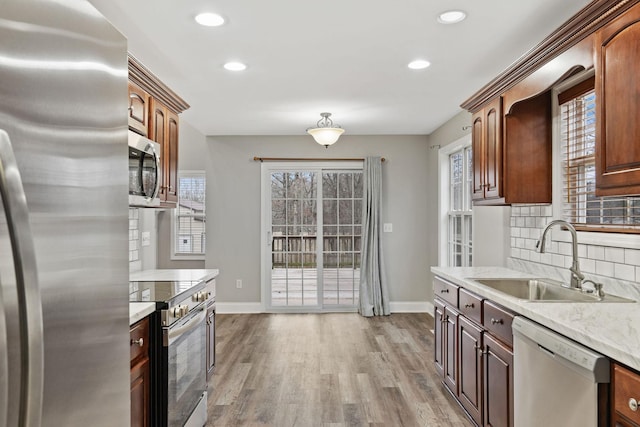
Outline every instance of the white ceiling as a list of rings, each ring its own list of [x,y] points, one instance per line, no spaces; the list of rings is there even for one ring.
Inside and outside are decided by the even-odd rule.
[[[206,135],[300,135],[318,120],[322,111],[332,112],[335,122],[346,129],[346,134],[428,134],[460,111],[459,105],[589,2],[585,0],[414,0],[326,0],[322,2],[303,0],[89,0],[129,39],[129,51],[192,106],[181,117]],[[198,26],[193,19],[196,14],[204,11],[220,13],[228,20],[224,26],[213,28]],[[460,8],[468,13],[467,20],[455,25],[443,25],[435,22],[439,12]],[[243,73],[224,71],[222,64],[231,60],[241,61],[249,66]],[[424,70],[409,70],[406,64],[417,58],[428,59],[432,65]]]

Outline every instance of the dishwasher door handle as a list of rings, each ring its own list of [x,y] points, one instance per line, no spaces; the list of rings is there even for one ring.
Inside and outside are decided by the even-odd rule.
[[[551,357],[555,357],[556,355],[554,352],[539,344],[538,345],[538,349],[544,353],[545,353]]]

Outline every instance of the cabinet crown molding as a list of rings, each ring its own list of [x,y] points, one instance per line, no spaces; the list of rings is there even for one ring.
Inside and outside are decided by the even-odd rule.
[[[151,95],[154,98],[159,100],[175,113],[180,114],[191,106],[183,99],[162,82],[162,81],[129,52],[128,57],[128,64],[129,80]]]
[[[541,42],[523,55],[506,69],[472,96],[461,104],[461,107],[473,113],[479,110],[483,105],[502,94],[556,56],[585,38],[640,1],[640,0],[594,0],[576,14]]]

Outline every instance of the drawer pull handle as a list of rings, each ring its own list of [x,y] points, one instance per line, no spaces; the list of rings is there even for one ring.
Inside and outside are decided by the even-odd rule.
[[[497,319],[491,318],[491,324],[495,325],[496,324],[503,324],[503,320],[501,319]]]
[[[447,289],[443,289],[439,291],[442,293],[449,293],[449,290]]]
[[[136,343],[139,347],[143,347],[144,343],[144,342],[143,338],[139,338],[138,340],[131,340],[131,345],[136,345]]]
[[[632,398],[630,398],[628,402],[629,407],[632,411],[636,412],[638,409],[638,403],[636,399]]]
[[[474,307],[474,303],[468,303],[463,306],[466,308],[472,308]]]

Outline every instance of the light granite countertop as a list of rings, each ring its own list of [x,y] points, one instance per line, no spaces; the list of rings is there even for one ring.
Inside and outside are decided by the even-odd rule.
[[[156,304],[148,302],[131,302],[129,304],[130,322],[130,326],[141,320],[150,314],[155,310]]]
[[[502,267],[432,267],[431,271],[436,275],[455,283],[479,295],[491,300],[590,348],[635,369],[640,371],[640,303],[617,303],[613,302],[581,303],[551,302],[547,303],[522,300],[492,289],[473,280],[473,278],[531,278],[540,277]]]

